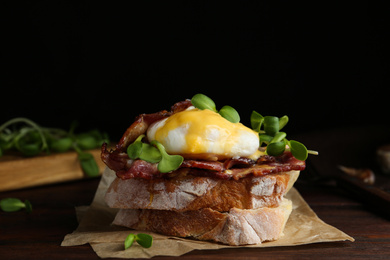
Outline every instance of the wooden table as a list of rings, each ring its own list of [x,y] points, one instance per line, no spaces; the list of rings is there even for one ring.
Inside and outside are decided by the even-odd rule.
[[[69,247],[61,247],[60,245],[65,235],[76,229],[78,225],[74,208],[78,206],[90,205],[99,182],[99,178],[83,180],[41,187],[0,193],[0,198],[13,197],[30,200],[33,205],[33,211],[31,215],[23,211],[11,213],[0,212],[0,259],[99,259],[89,245]],[[299,259],[337,258],[348,259],[358,258],[363,259],[390,259],[390,223],[388,218],[372,212],[368,207],[357,200],[350,194],[336,186],[321,184],[309,184],[301,180],[297,182],[295,186],[307,202],[323,221],[334,226],[355,238],[356,242],[343,242],[321,243],[301,246],[257,249],[230,249],[203,251],[193,251],[181,257],[185,259],[254,259],[260,257]],[[171,259],[168,257],[157,257],[154,259]],[[306,142],[310,142],[314,138],[309,136]]]
[[[61,247],[60,245],[65,235],[72,232],[78,225],[75,213],[74,207],[90,204],[100,179],[91,179],[82,181],[37,188],[1,193],[0,197],[16,197],[30,200],[33,205],[33,214],[28,214],[23,211],[11,213],[0,212],[0,259],[99,259],[89,245],[70,247]],[[204,251],[193,251],[181,257],[187,259],[211,258],[216,259],[246,259],[260,256],[264,257],[268,256],[274,259],[286,257],[300,259],[307,257],[313,259],[333,257],[348,258],[355,256],[363,259],[382,258],[390,258],[390,222],[385,218],[368,211],[364,205],[352,199],[344,192],[336,187],[318,186],[310,186],[304,183],[297,183],[296,187],[308,203],[321,219],[345,232],[355,238],[355,242],[345,242],[323,243],[292,247],[253,249],[231,249]],[[166,257],[155,257],[159,259],[169,259]]]

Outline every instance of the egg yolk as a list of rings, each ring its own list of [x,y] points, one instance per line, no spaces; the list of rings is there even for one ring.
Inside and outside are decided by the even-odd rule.
[[[246,157],[254,156],[258,153],[259,143],[259,138],[257,133],[240,123],[232,123],[224,118],[219,114],[210,110],[201,110],[193,108],[175,114],[150,126],[147,133],[148,141],[156,140],[163,144],[167,152],[173,154],[180,154],[186,157],[198,158],[206,154],[212,154],[219,158]]]

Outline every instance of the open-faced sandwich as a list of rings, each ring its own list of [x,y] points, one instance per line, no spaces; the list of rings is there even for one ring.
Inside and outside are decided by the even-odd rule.
[[[110,169],[116,172],[117,177],[108,189],[105,199],[109,207],[120,209],[113,223],[133,229],[151,231],[171,236],[195,238],[201,240],[209,240],[231,245],[257,244],[262,242],[275,240],[282,236],[284,227],[292,210],[292,202],[283,197],[298,178],[300,171],[304,169],[308,151],[304,145],[296,141],[286,139],[286,133],[280,131],[288,121],[287,115],[281,118],[270,116],[263,117],[253,110],[251,117],[251,129],[238,122],[240,118],[236,110],[229,106],[224,106],[218,112],[213,101],[203,94],[197,94],[191,99],[174,104],[170,111],[162,111],[151,114],[141,114],[126,131],[114,150],[108,150],[106,144],[102,146],[102,159]]]

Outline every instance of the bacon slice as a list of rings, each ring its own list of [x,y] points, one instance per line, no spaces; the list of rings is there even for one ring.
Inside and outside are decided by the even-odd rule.
[[[175,104],[171,107],[171,111],[169,112],[165,110],[156,113],[148,114],[142,114],[138,116],[133,124],[129,127],[121,138],[119,142],[116,146],[117,151],[118,149],[124,151],[131,143],[135,141],[137,137],[145,133],[150,125],[156,122],[172,115],[173,114],[183,111],[192,105],[190,100],[187,100],[179,102]]]
[[[172,106],[170,112],[165,110],[151,114],[142,114],[136,118],[135,122],[128,128],[116,146],[114,151],[107,150],[107,144],[103,144],[101,150],[101,157],[104,163],[111,169],[115,171],[118,177],[122,179],[139,178],[151,179],[156,178],[168,178],[179,175],[185,175],[189,174],[199,176],[206,176],[224,179],[238,179],[243,178],[249,175],[258,176],[295,170],[301,170],[305,169],[305,162],[295,159],[290,152],[286,152],[280,156],[276,157],[266,155],[261,157],[256,161],[246,158],[233,158],[222,161],[211,161],[203,160],[185,159],[179,169],[166,174],[163,174],[158,171],[156,163],[151,163],[141,160],[131,160],[128,156],[126,152],[127,147],[139,136],[145,133],[150,125],[171,115],[185,110],[192,105],[190,100],[186,100],[177,103]]]
[[[160,178],[171,178],[178,175],[185,175],[206,176],[224,179],[233,179],[237,180],[250,175],[257,176],[262,176],[282,172],[286,172],[294,170],[298,170],[300,171],[305,169],[305,162],[295,159],[290,152],[286,152],[282,155],[277,157],[267,156],[260,157],[256,162],[246,158],[231,159],[239,161],[237,164],[231,163],[230,159],[224,162],[216,161],[184,160],[180,168],[167,174],[163,174],[158,171],[156,163],[151,163],[141,160],[132,161],[129,165],[129,158],[125,159],[122,154],[116,154],[115,151],[109,156],[105,155],[108,159],[107,165],[116,172],[117,176],[122,179],[139,178],[149,179]],[[109,153],[106,149],[105,153]]]

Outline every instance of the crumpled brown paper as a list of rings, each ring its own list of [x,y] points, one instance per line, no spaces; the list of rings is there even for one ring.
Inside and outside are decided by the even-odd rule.
[[[100,258],[112,257],[121,258],[150,258],[157,255],[168,256],[179,256],[184,254],[193,250],[231,248],[235,248],[237,246],[229,246],[216,243],[166,236],[149,232],[142,231],[142,233],[148,233],[152,235],[154,239],[152,248],[146,249],[135,243],[130,249],[124,250],[124,240],[129,233],[138,233],[125,228],[111,225],[118,209],[112,209],[107,206],[104,201],[105,194],[110,184],[116,177],[114,172],[107,168],[104,172],[93,201],[90,207],[81,207],[76,209],[77,214],[79,221],[79,226],[73,233],[66,235],[61,245],[64,246],[73,246],[89,243]],[[284,236],[277,240],[256,245],[240,246],[245,247],[254,248],[280,246],[289,246],[322,242],[341,241],[347,240],[354,241],[354,239],[341,231],[325,223],[319,219],[300,195],[296,189],[292,188],[285,197],[293,201],[293,210],[287,223],[284,232]]]

